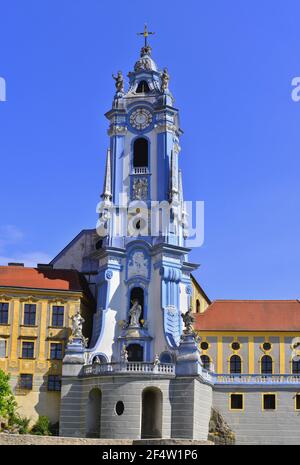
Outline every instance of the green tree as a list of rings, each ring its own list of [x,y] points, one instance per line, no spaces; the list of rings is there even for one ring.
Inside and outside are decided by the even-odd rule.
[[[15,415],[17,404],[9,384],[9,380],[10,376],[4,373],[4,371],[0,369],[0,418],[6,422],[10,422],[10,421]]]

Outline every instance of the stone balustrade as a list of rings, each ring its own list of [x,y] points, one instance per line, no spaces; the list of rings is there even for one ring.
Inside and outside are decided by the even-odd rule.
[[[121,374],[134,374],[142,374],[144,375],[148,373],[152,375],[175,375],[175,364],[159,363],[158,364],[143,362],[126,362],[122,363],[95,363],[91,365],[84,365],[83,370],[82,376],[87,376]]]

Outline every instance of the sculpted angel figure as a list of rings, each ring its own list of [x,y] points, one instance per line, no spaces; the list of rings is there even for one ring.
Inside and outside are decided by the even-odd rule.
[[[113,73],[112,75],[113,79],[117,82],[115,84],[117,91],[118,92],[123,93],[124,91],[124,79],[121,71],[118,71],[117,75],[115,77]]]
[[[193,332],[192,323],[193,325],[194,319],[194,318],[192,314],[192,308],[190,307],[188,311],[186,313],[182,313],[181,315],[184,323],[185,325],[185,333],[188,334],[192,334]]]
[[[170,77],[166,68],[165,68],[161,76],[161,88],[163,92],[167,90],[168,86],[168,84]]]
[[[74,337],[83,338],[82,330],[82,326],[85,320],[84,319],[81,315],[79,310],[77,310],[76,314],[71,317],[72,323],[72,336]]]

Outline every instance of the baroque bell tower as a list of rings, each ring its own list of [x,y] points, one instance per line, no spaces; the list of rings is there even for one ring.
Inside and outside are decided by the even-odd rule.
[[[98,208],[97,239],[96,246],[89,259],[96,264],[95,279],[97,309],[94,317],[92,337],[87,348],[80,339],[80,329],[68,345],[63,365],[61,435],[81,435],[96,434],[107,438],[180,437],[207,439],[211,400],[211,388],[208,375],[201,365],[199,351],[193,330],[190,307],[192,290],[190,273],[198,267],[188,261],[189,250],[185,245],[187,234],[187,220],[179,162],[181,129],[178,110],[174,105],[174,98],[169,88],[169,75],[167,69],[159,70],[152,57],[148,37],[149,33],[146,26],[143,34],[145,42],[132,71],[128,73],[129,82],[126,86],[121,70],[114,76],[116,89],[111,108],[106,114],[108,121],[109,146],[107,150],[103,191]],[[76,416],[66,414],[69,403],[76,404]],[[205,401],[197,405],[196,399],[201,393]],[[189,412],[201,414],[200,422]],[[197,430],[198,423],[203,426]]]
[[[159,70],[151,55],[151,48],[147,40],[149,32],[145,26],[144,36],[145,42],[133,71],[128,73],[129,85],[125,91],[124,79],[120,70],[115,77],[116,91],[111,109],[106,114],[109,124],[110,145],[107,152],[106,167],[102,200],[99,205],[99,218],[97,229],[101,246],[96,253],[99,260],[99,272],[97,282],[97,293],[98,311],[95,320],[91,356],[105,357],[109,362],[120,360],[126,348],[129,361],[153,361],[155,357],[173,360],[182,331],[181,313],[185,313],[189,308],[191,291],[190,272],[197,267],[187,261],[188,251],[185,246],[186,216],[184,206],[181,173],[178,162],[180,150],[179,139],[182,132],[179,125],[179,114],[174,105],[174,99],[169,89],[169,75],[167,69]],[[136,311],[138,318],[131,318]]]

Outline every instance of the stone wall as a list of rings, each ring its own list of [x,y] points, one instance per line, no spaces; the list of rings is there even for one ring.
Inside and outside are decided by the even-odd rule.
[[[268,387],[263,387],[259,389],[250,388],[246,389],[231,387],[222,388],[218,387],[214,389],[213,398],[213,405],[221,414],[235,434],[236,440],[236,444],[273,444],[277,445],[300,444],[300,412],[295,410],[295,395],[297,391],[293,389],[276,389]],[[229,410],[229,393],[244,393],[244,410]],[[277,399],[276,406],[276,410],[262,410],[262,394],[265,393],[275,393]]]

